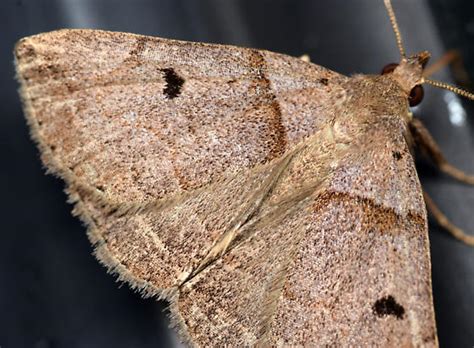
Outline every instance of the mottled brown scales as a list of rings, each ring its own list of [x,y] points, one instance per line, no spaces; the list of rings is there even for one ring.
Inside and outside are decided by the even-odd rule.
[[[287,147],[287,137],[286,130],[283,124],[282,111],[278,100],[272,89],[271,82],[267,77],[268,69],[264,54],[257,50],[252,50],[254,57],[251,61],[253,62],[253,66],[258,76],[263,83],[263,87],[269,92],[267,97],[270,103],[270,110],[267,111],[269,119],[271,119],[271,124],[268,126],[272,129],[274,146],[269,156],[264,161],[270,160],[283,154]]]
[[[43,161],[50,171],[64,179],[76,214],[88,224],[88,234],[100,262],[146,296],[154,295],[169,300],[173,321],[185,342],[195,346],[437,346],[432,300],[426,211],[412,156],[411,116],[407,103],[408,92],[422,79],[419,55],[405,59],[390,75],[346,77],[297,58],[269,52],[228,46],[193,43],[96,30],[62,30],[21,39],[14,51],[23,102],[32,134],[40,149]]]

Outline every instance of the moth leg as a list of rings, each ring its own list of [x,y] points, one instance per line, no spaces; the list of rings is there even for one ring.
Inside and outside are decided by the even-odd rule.
[[[456,50],[450,50],[446,52],[441,56],[441,57],[432,64],[424,69],[423,74],[424,77],[428,77],[434,74],[442,69],[447,66],[451,64],[455,65],[456,64],[462,60],[460,53]]]
[[[410,130],[415,142],[433,161],[438,168],[444,173],[454,178],[459,181],[470,185],[474,185],[474,175],[470,175],[455,167],[448,162],[442,153],[438,145],[429,132],[424,126],[420,120],[416,119],[412,119],[410,123]]]
[[[435,62],[426,68],[423,72],[423,76],[428,77],[434,74],[445,67],[449,65],[452,67],[452,71],[455,79],[459,84],[469,89],[470,85],[470,79],[468,74],[465,68],[465,65],[462,56],[458,50],[449,50],[440,58]]]
[[[437,206],[428,194],[424,190],[423,193],[424,199],[428,210],[432,215],[440,226],[442,227],[447,231],[454,237],[464,243],[470,246],[474,246],[474,236],[466,234],[464,231],[452,223],[442,212]]]
[[[447,174],[459,181],[467,184],[474,185],[474,175],[467,174],[448,163],[437,144],[429,132],[424,126],[420,120],[416,119],[412,119],[410,126],[411,133],[416,144],[433,160],[435,164],[442,172]],[[440,210],[428,194],[424,190],[423,194],[427,208],[438,223],[441,226],[455,238],[470,246],[474,246],[474,236],[469,235],[452,223]]]

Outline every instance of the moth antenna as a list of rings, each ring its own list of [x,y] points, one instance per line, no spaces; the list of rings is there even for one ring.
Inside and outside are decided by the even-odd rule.
[[[404,50],[401,34],[399,29],[394,11],[391,2],[391,0],[384,0],[384,3],[388,13],[392,26],[394,32],[396,37],[396,40],[400,54],[401,54],[402,58],[406,58],[405,48]]]
[[[448,90],[471,100],[474,100],[474,93],[472,93],[458,87],[450,85],[449,84],[433,80],[425,79],[424,82],[433,86],[436,87]]]

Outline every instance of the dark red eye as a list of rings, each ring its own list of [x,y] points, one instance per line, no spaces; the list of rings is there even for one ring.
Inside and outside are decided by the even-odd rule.
[[[392,73],[398,65],[397,63],[389,63],[391,64],[387,64],[382,70],[381,75],[388,74],[388,73]]]
[[[424,90],[422,86],[420,85],[416,85],[411,91],[408,99],[409,101],[409,105],[411,106],[415,106],[419,104],[422,100],[424,95]]]

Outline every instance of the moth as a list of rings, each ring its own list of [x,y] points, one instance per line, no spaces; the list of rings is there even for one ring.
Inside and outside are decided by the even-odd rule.
[[[391,4],[385,0],[401,54],[400,64],[388,66],[381,76],[357,75],[350,78],[298,58],[261,50],[179,41],[101,30],[61,30],[20,39],[14,53],[24,112],[46,168],[63,179],[75,213],[88,227],[88,234],[100,262],[144,295],[169,300],[173,322],[185,343],[196,346],[437,346],[437,339],[431,286],[426,204],[453,235],[470,244],[471,238],[450,224],[429,198],[424,198],[411,153],[418,147],[424,149],[442,170],[467,183],[473,179],[449,165],[420,121],[414,119],[408,105],[417,103],[422,95],[421,84],[425,82],[473,98],[469,93],[425,78],[422,71],[430,55],[426,52],[406,56]]]

